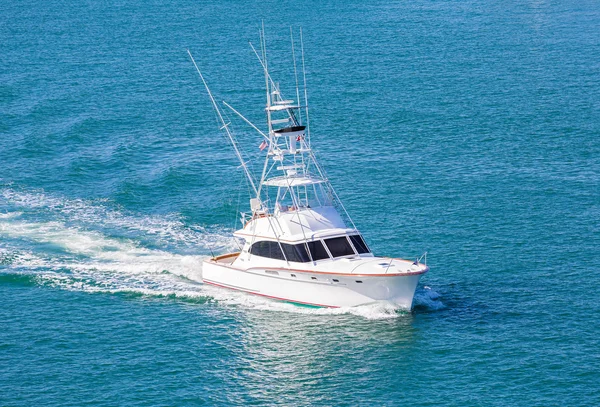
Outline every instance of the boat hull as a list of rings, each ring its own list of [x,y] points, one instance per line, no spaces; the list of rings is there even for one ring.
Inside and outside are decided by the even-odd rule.
[[[208,260],[203,263],[203,279],[205,283],[284,301],[307,305],[322,307],[350,307],[363,305],[379,301],[388,301],[406,309],[411,309],[415,291],[421,275],[427,271],[401,274],[379,275],[356,275],[315,272],[299,270],[272,268],[254,268],[245,270]]]

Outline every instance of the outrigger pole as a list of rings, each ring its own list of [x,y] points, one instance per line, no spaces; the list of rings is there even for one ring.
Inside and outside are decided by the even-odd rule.
[[[260,134],[264,137],[265,141],[268,142],[270,141],[269,137],[251,122],[238,111],[230,105],[225,101],[222,103],[226,106],[236,114]]]
[[[243,158],[237,146],[235,139],[232,134],[228,127],[230,123],[226,123],[207,84],[198,66],[191,53],[188,48],[187,51],[205,87],[210,99],[214,109],[217,114],[219,119],[222,124],[221,130],[225,130],[226,134],[230,141],[245,173],[257,197],[258,195],[258,191],[246,163]]]

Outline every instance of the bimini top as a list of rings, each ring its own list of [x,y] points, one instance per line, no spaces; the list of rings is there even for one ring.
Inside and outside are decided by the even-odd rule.
[[[282,111],[292,109],[299,109],[300,107],[301,106],[292,104],[293,101],[289,100],[291,101],[283,101],[286,102],[291,102],[289,103],[285,103],[272,105],[267,107],[266,110],[271,111]]]
[[[275,177],[268,180],[263,183],[264,185],[278,187],[291,187],[307,185],[318,184],[323,183],[326,181],[319,178],[302,176],[294,177],[284,176],[279,177]]]

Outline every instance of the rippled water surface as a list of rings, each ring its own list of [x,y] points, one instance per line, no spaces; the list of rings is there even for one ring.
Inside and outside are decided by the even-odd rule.
[[[600,279],[600,8],[596,2],[513,1],[482,3],[471,1],[276,2],[32,1],[4,3],[0,17],[0,373],[2,406],[133,405],[386,405],[554,405],[600,405],[600,331],[597,292]],[[386,304],[335,310],[304,308],[206,286],[201,283],[203,257],[236,248],[231,236],[239,210],[247,210],[248,191],[236,160],[219,131],[207,98],[185,50],[192,50],[219,100],[225,99],[257,124],[264,120],[264,77],[247,41],[257,43],[260,21],[265,20],[272,73],[288,94],[294,94],[288,26],[303,27],[313,146],[346,207],[376,253],[413,258],[428,250],[429,273],[422,278],[411,313]],[[234,119],[237,137],[252,166],[260,162],[259,136]]]

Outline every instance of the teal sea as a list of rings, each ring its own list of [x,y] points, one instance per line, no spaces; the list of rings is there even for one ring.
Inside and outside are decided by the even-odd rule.
[[[251,2],[247,1],[26,0],[1,2],[0,32],[0,406],[248,406],[600,406],[600,66],[600,4],[596,1],[478,1],[468,0]],[[420,280],[412,312],[384,304],[337,310],[305,308],[202,285],[202,258],[235,248],[231,237],[239,212],[248,209],[248,192],[238,162],[219,130],[209,101],[185,49],[192,51],[218,99],[227,101],[256,123],[264,124],[264,76],[247,41],[257,44],[260,22],[265,21],[271,72],[289,93],[294,92],[289,27],[303,30],[313,147],[346,208],[376,254],[415,258],[427,250],[431,271]],[[239,142],[254,166],[261,159],[260,136],[238,120],[232,120]]]

